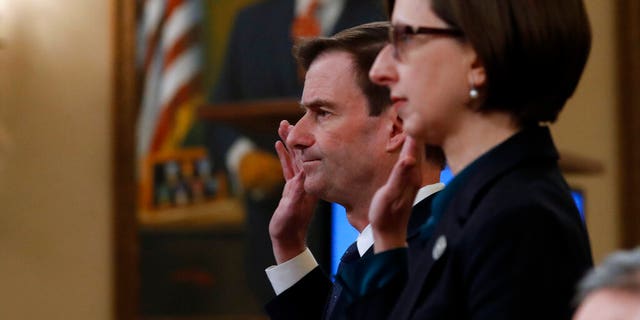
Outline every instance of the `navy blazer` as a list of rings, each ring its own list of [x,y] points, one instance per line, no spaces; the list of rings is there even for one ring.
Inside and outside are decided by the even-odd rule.
[[[294,18],[294,0],[265,0],[248,6],[240,11],[235,19],[221,72],[215,87],[211,89],[209,101],[213,103],[222,103],[286,97],[298,99],[302,91],[302,80],[299,76],[292,50],[291,25]],[[248,282],[262,304],[272,297],[272,291],[267,281],[261,274],[264,267],[274,263],[267,228],[271,215],[278,204],[277,199],[269,198],[261,201],[247,200],[246,204],[247,218],[247,246]],[[212,157],[215,170],[228,170],[226,163],[229,150],[241,135],[239,131],[225,123],[205,123],[204,132],[208,153]],[[345,6],[334,27],[334,32],[367,22],[385,20],[385,14],[380,0],[346,0]],[[251,134],[247,132],[254,143],[263,150],[274,151],[273,144],[279,139],[275,127],[272,134]],[[312,225],[313,232],[320,232],[320,226]]]
[[[563,178],[557,164],[558,155],[547,127],[536,127],[523,130],[496,147],[476,161],[473,169],[455,193],[452,201],[444,208],[442,218],[431,237],[424,241],[419,235],[409,240],[408,279],[405,287],[394,294],[381,294],[375,290],[360,293],[360,298],[350,306],[351,319],[506,319],[570,319],[573,311],[571,301],[578,280],[593,264],[586,230],[571,196],[569,187]],[[407,267],[407,260],[385,261],[392,265]],[[391,315],[375,311],[386,305]]]
[[[265,305],[265,309],[272,320],[279,320],[322,319],[332,288],[333,284],[325,272],[318,266],[298,282]],[[421,201],[413,207],[408,228],[408,234],[412,234],[416,232],[416,228],[423,224],[429,217],[431,202],[437,193],[434,193]],[[370,248],[360,261],[364,261],[373,256],[373,248]],[[344,318],[344,315],[334,315],[331,319],[337,319]]]

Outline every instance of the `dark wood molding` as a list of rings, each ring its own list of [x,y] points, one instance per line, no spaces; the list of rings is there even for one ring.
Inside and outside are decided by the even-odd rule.
[[[246,134],[272,134],[276,132],[280,121],[287,120],[294,125],[304,114],[303,110],[300,108],[299,101],[294,99],[273,99],[271,100],[260,100],[211,105],[207,105],[198,109],[198,117],[206,121],[217,122],[232,125],[241,130]]]
[[[559,150],[560,158],[558,163],[560,168],[564,174],[570,174],[591,175],[600,174],[605,171],[603,163],[601,161],[594,159],[578,154],[565,150]]]
[[[135,51],[136,1],[128,0],[112,0],[112,28],[113,32],[112,41],[113,48],[112,103],[112,132],[113,142],[112,146],[113,162],[112,166],[113,214],[112,226],[113,270],[113,318],[120,320],[132,320],[138,318],[138,295],[139,289],[137,224],[135,212],[136,208],[135,159],[134,129],[137,109],[137,90],[135,64]]]
[[[639,142],[640,132],[640,1],[635,0],[619,0],[617,13],[618,55],[619,89],[620,103],[618,120],[620,139],[620,167],[621,187],[620,191],[621,211],[621,245],[626,248],[632,248],[640,244],[640,198],[636,194],[640,189],[640,146]]]
[[[217,122],[232,125],[250,135],[257,134],[272,133],[276,131],[279,123],[283,120],[287,120],[293,124],[303,116],[303,112],[299,105],[299,101],[294,99],[274,99],[270,100],[260,100],[211,105],[201,106],[198,111],[198,117],[206,121]],[[560,149],[560,159],[559,163],[560,167],[565,174],[601,174],[604,170],[604,166],[600,161],[567,151]]]

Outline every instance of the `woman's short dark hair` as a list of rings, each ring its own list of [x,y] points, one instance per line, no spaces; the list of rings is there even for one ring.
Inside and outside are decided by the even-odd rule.
[[[475,50],[486,71],[487,78],[483,102],[478,111],[502,110],[511,113],[521,125],[555,121],[566,101],[574,92],[586,63],[591,44],[591,33],[588,18],[582,0],[432,0],[431,4],[434,12],[449,25],[462,31],[465,38]]]
[[[387,108],[391,105],[389,89],[385,86],[376,85],[369,78],[368,74],[378,54],[388,42],[388,36],[389,22],[372,22],[344,30],[331,37],[325,37],[315,38],[301,42],[294,47],[294,54],[300,67],[306,71],[315,59],[323,53],[337,51],[349,53],[353,60],[355,68],[355,73],[358,85],[368,100],[370,115],[379,115]]]

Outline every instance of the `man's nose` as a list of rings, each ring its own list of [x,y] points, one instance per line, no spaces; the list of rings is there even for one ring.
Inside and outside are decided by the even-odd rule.
[[[303,149],[307,148],[313,144],[314,140],[313,136],[310,131],[310,127],[309,120],[306,113],[293,127],[290,131],[286,142],[287,145],[295,149]]]

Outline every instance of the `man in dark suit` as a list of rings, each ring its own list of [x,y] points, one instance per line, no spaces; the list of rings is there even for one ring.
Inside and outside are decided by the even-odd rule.
[[[349,223],[360,232],[358,239],[343,258],[341,265],[355,262],[361,257],[370,255],[373,242],[368,220],[369,205],[374,194],[385,181],[399,154],[405,139],[402,124],[390,100],[389,93],[384,87],[373,85],[368,78],[368,71],[378,52],[387,43],[388,23],[372,23],[346,30],[330,38],[319,38],[301,44],[297,49],[297,56],[306,75],[301,102],[306,114],[293,126],[284,121],[278,130],[283,142],[277,142],[276,147],[281,162],[286,183],[280,202],[272,218],[269,229],[277,265],[267,269],[267,274],[278,296],[265,307],[272,319],[336,319],[343,317],[345,304],[339,284],[334,286],[318,265],[306,245],[305,241],[314,206],[318,198],[344,205]],[[417,159],[423,166],[422,175],[415,176],[424,186],[414,200],[421,213],[428,212],[432,194],[444,187],[438,182],[444,159],[438,149],[429,148],[426,152],[426,160]],[[421,225],[427,215],[417,215],[415,225]]]
[[[291,51],[295,41],[292,29],[293,22],[307,11],[310,1],[296,0],[266,0],[247,7],[240,12],[235,20],[222,70],[216,86],[212,90],[210,100],[212,104],[288,97],[299,98],[302,90],[302,81]],[[262,303],[272,296],[264,277],[257,277],[263,267],[273,263],[267,230],[268,221],[277,204],[277,195],[281,189],[283,181],[279,174],[266,174],[265,170],[273,172],[278,166],[278,160],[271,151],[277,136],[267,134],[245,137],[234,128],[220,123],[205,125],[206,145],[216,167],[227,171],[235,190],[243,190],[247,215],[247,242],[248,280]],[[322,34],[329,35],[341,30],[367,22],[383,20],[386,18],[381,0],[320,0],[315,14],[318,18]],[[313,226],[317,234],[320,225]]]

